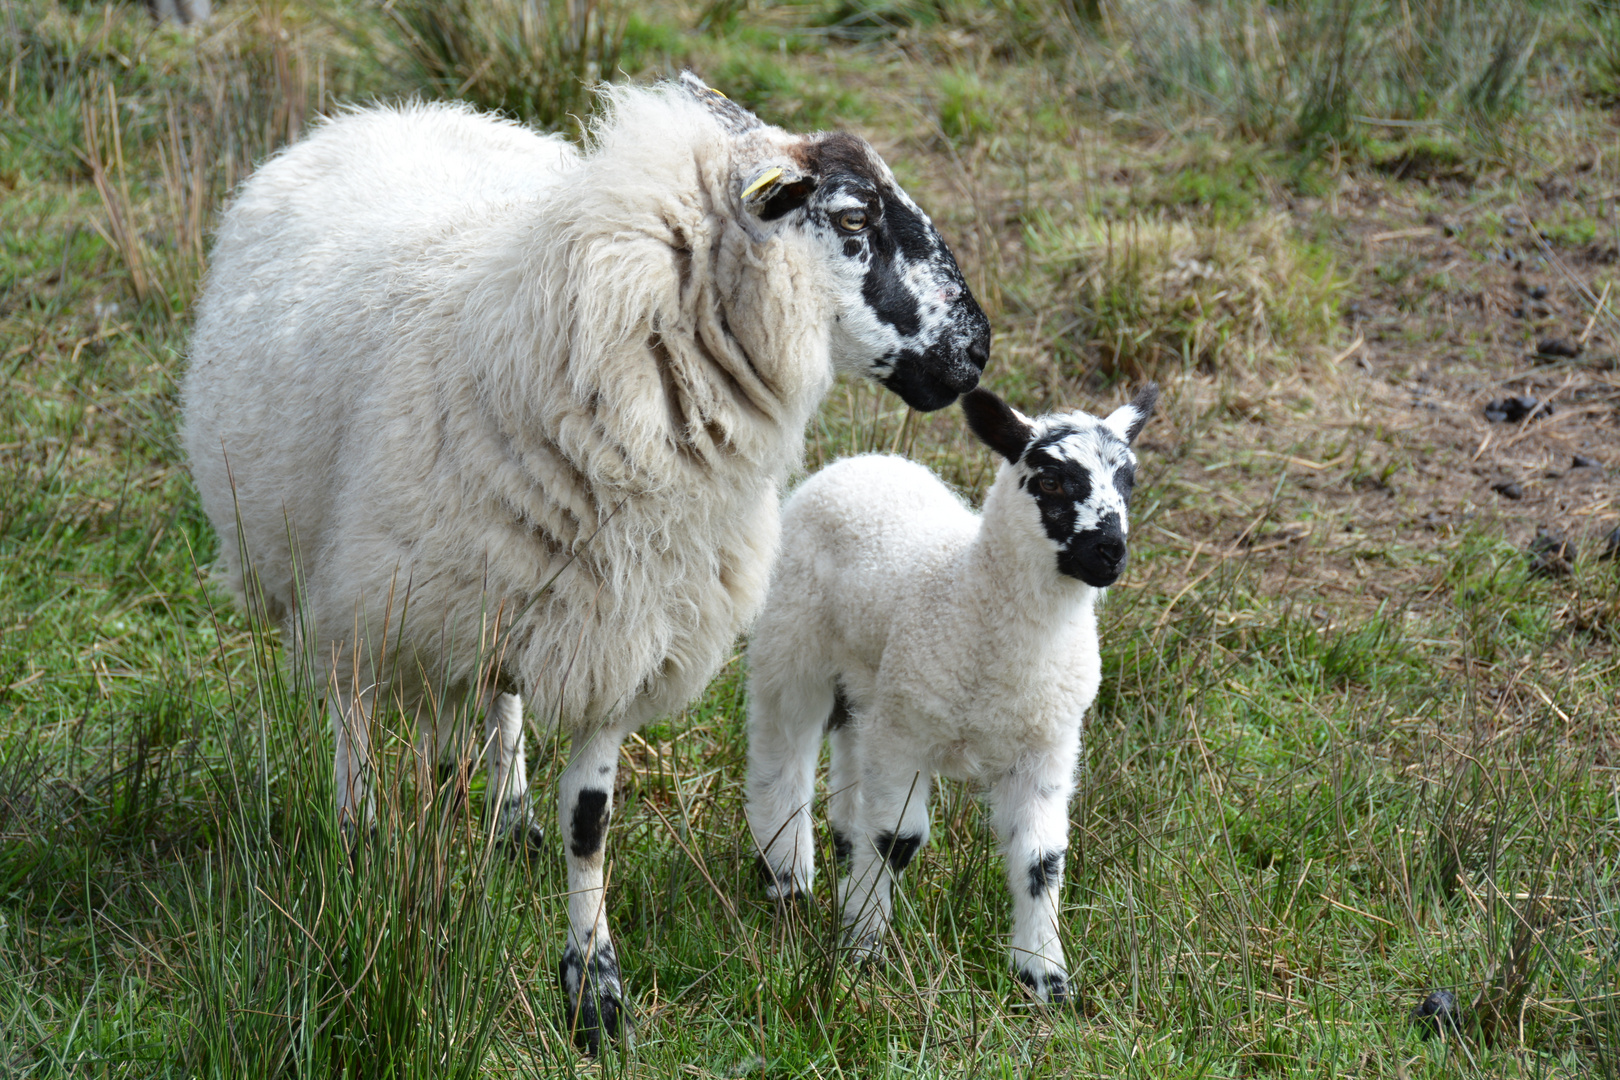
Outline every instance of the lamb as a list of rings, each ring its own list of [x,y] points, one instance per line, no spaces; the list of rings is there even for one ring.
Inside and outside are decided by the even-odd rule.
[[[778,486],[802,459],[804,428],[837,371],[878,381],[917,409],[941,409],[975,385],[989,355],[989,326],[942,237],[864,140],[840,132],[799,136],[774,128],[688,74],[651,88],[609,88],[586,150],[459,106],[417,104],[350,111],[271,160],[242,188],[220,226],[184,383],[184,444],[202,503],[220,538],[219,577],[244,607],[250,599],[323,665],[334,733],[339,821],[358,836],[372,816],[370,724],[380,708],[417,716],[424,759],[444,751],[458,706],[483,711],[494,827],[519,848],[544,842],[531,812],[524,749],[525,706],[572,738],[557,818],[567,845],[569,934],[558,970],[576,1040],[594,1053],[630,1019],[605,912],[603,849],[621,740],[648,720],[675,712],[702,690],[760,606],[778,537]]]
[[[877,955],[890,917],[892,883],[929,836],[928,787],[936,774],[985,784],[1013,898],[1012,968],[1041,1001],[1057,1004],[1068,998],[1068,976],[1058,935],[1059,901],[1082,721],[1101,684],[1096,605],[1127,565],[1127,513],[1137,464],[1131,445],[1154,409],[1158,389],[1152,383],[1104,420],[1079,412],[1028,419],[983,388],[962,397],[963,410],[973,433],[1004,459],[977,517],[926,468],[896,456],[868,455],[838,461],[806,481],[783,506],[784,547],[749,648],[747,817],[771,896],[781,901],[811,892],[814,872],[810,807],[823,734],[833,747],[827,805],[841,878],[836,889],[848,944],[863,959]]]

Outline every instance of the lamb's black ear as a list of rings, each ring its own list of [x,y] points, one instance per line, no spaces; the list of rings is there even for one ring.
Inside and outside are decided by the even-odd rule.
[[[710,111],[731,134],[740,134],[764,126],[753,113],[727,98],[725,94],[706,85],[703,80],[689,70],[682,70],[677,83],[683,91]]]
[[[1156,383],[1150,382],[1143,387],[1128,404],[1115,411],[1104,422],[1129,445],[1133,443],[1154,411],[1159,391]]]
[[[989,390],[979,387],[964,394],[961,399],[962,408],[969,426],[977,438],[1008,461],[1015,462],[1019,460],[1033,437],[1034,427],[1028,418],[1007,404]]]

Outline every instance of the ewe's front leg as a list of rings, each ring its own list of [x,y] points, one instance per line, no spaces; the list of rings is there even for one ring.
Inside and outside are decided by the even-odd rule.
[[[604,843],[610,819],[619,748],[627,732],[616,727],[575,735],[572,757],[560,780],[559,823],[567,854],[569,935],[559,966],[559,977],[568,1009],[565,1020],[575,1042],[593,1054],[599,1053],[603,1036],[615,1038],[629,1022],[618,963],[605,918]]]
[[[1068,835],[1068,802],[1073,789],[1074,759],[1045,759],[1032,768],[1015,770],[993,785],[990,792],[993,825],[1003,851],[1008,882],[1013,898],[1012,966],[1017,976],[1041,1001],[1056,1005],[1069,1001],[1070,991],[1059,934],[1059,904]]]
[[[847,837],[850,847],[848,874],[839,884],[838,892],[846,940],[858,960],[873,960],[881,954],[883,935],[891,919],[893,882],[928,839],[930,771],[900,747],[888,746],[877,752],[864,741],[860,749],[859,792],[851,834]]]
[[[521,696],[515,693],[496,693],[485,712],[485,733],[487,752],[490,813],[497,841],[517,854],[539,852],[543,843],[543,831],[533,813],[527,773]]]

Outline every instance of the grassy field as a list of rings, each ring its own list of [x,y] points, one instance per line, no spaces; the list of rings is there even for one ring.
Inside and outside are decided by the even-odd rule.
[[[0,1076],[619,1076],[1620,1076],[1620,559],[1602,559],[1620,501],[1620,10],[1610,1],[1030,0],[717,0],[685,6],[528,8],[514,0],[236,0],[198,33],[154,27],[139,6],[15,0],[0,15]],[[475,813],[418,816],[404,736],[385,753],[381,837],[352,866],[331,823],[330,737],[311,688],[288,683],[278,637],[252,625],[203,582],[215,546],[176,449],[176,390],[212,221],[233,185],[322,111],[376,97],[456,93],[574,134],[588,78],[649,78],[685,67],[786,127],[846,126],[870,137],[949,237],[998,332],[988,382],[1027,409],[1115,404],[1145,375],[1166,385],[1161,414],[1143,435],[1131,570],[1103,611],[1105,686],[1087,726],[1084,778],[1073,811],[1065,931],[1081,1004],[1058,1015],[1030,1003],[1005,968],[1006,890],[975,792],[944,785],[932,840],[906,873],[887,965],[864,973],[839,962],[829,896],[784,915],[762,900],[742,819],[743,655],[690,708],[627,743],[610,857],[611,913],[639,1021],[635,1043],[591,1062],[568,1047],[553,973],[564,923],[561,853],[521,866],[490,854]],[[839,385],[809,433],[808,468],[859,448],[903,449],[976,496],[993,467],[951,411],[922,418],[867,387]],[[1553,404],[1551,416],[1493,423],[1481,407],[1516,394]],[[1416,1024],[1410,1014],[1436,989],[1455,994],[1456,1026]],[[542,793],[567,753],[553,738],[530,744]],[[1574,544],[1562,559],[1532,550],[1538,528]]]

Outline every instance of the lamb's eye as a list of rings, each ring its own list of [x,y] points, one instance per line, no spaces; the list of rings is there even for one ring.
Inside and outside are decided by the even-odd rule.
[[[868,216],[864,210],[854,209],[842,212],[837,218],[837,225],[846,232],[856,233],[865,229],[868,222]]]
[[[1062,493],[1062,485],[1058,480],[1047,477],[1043,477],[1039,479],[1038,485],[1041,492],[1047,495],[1058,495]]]

